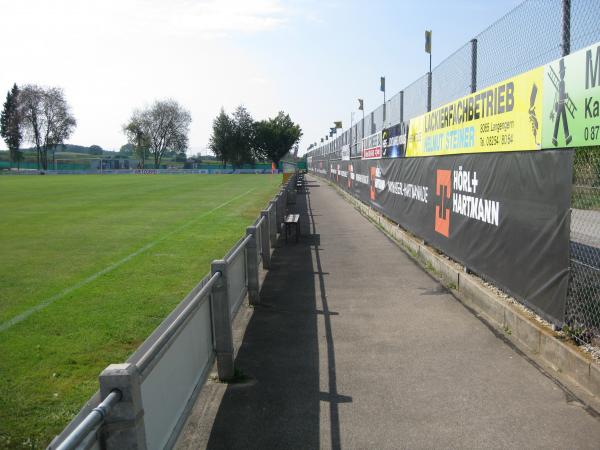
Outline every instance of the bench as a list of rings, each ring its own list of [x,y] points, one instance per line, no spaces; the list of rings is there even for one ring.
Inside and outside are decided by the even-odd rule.
[[[295,227],[296,242],[298,242],[300,233],[300,226],[299,222],[300,214],[290,214],[284,217],[285,239],[286,243],[288,239],[288,235],[292,235],[291,234],[292,227]]]
[[[296,191],[298,192],[302,192],[305,184],[305,181],[303,177],[299,176],[298,177],[296,180]]]

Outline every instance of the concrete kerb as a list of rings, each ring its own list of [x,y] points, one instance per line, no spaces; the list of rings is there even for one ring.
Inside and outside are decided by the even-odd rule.
[[[416,239],[392,221],[333,184],[328,183],[360,212],[400,245],[414,259],[425,269],[441,280],[457,299],[475,312],[495,328],[503,331],[509,340],[522,350],[537,356],[557,373],[567,377],[594,397],[595,402],[600,401],[600,365],[592,361],[588,355],[583,353],[574,345],[564,341],[550,329],[534,321],[505,301],[488,288],[476,277],[456,268],[452,262],[447,260],[433,249]]]

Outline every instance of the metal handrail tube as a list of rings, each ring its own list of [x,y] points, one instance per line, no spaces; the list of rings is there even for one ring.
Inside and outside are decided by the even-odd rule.
[[[265,216],[261,216],[261,217],[258,221],[255,226],[258,228],[260,227],[265,220]]]
[[[150,347],[140,358],[136,364],[142,376],[145,370],[150,364],[154,358],[169,341],[171,338],[177,331],[181,325],[191,314],[202,299],[208,295],[209,295],[213,285],[222,274],[216,271],[189,303],[173,321],[164,332]]]
[[[89,413],[86,417],[67,437],[57,448],[57,450],[71,450],[76,448],[94,428],[101,424],[106,416],[110,411],[113,406],[121,400],[122,395],[120,391],[116,389],[109,393],[107,397],[95,408]]]
[[[252,237],[251,235],[247,235],[239,244],[237,248],[226,258],[226,261],[229,262],[234,259],[235,259],[238,254],[244,249],[246,245]]]

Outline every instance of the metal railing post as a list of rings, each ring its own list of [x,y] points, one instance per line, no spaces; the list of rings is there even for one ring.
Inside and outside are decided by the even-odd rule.
[[[249,302],[252,305],[256,305],[260,303],[260,297],[259,293],[260,289],[259,280],[259,252],[257,238],[257,233],[258,231],[256,226],[250,226],[246,228],[246,235],[251,236],[246,245],[246,251],[247,283]]]
[[[476,92],[477,88],[477,39],[473,39],[469,42],[471,42],[471,93]]]
[[[214,335],[218,374],[220,380],[228,380],[234,377],[234,352],[232,330],[230,317],[229,296],[228,263],[224,260],[214,260],[211,265],[211,270],[212,274],[219,272],[220,276],[214,285],[211,294],[211,304],[212,322]]]
[[[271,247],[270,242],[271,237],[270,230],[271,225],[268,210],[262,210],[260,216],[264,218],[261,226],[261,243],[262,263],[263,269],[269,269],[271,266],[271,256],[270,251]]]
[[[101,440],[105,449],[129,449],[142,450],[147,449],[141,389],[141,376],[136,365],[129,363],[112,364],[102,371],[99,378],[101,400],[103,400],[116,389],[121,392],[121,399],[114,406],[106,417],[101,432]]]
[[[276,213],[277,209],[277,205],[275,200],[271,200],[269,210],[268,208],[269,214],[269,231],[270,235],[271,247],[274,248],[276,244],[277,240],[278,227],[277,222],[277,215]]]

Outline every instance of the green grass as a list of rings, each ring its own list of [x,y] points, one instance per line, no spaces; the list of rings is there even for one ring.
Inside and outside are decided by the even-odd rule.
[[[0,325],[35,306],[58,295],[57,299],[18,324],[0,332],[0,447],[45,446],[69,421],[98,387],[97,376],[109,363],[123,362],[208,271],[211,260],[219,258],[239,239],[276,192],[281,181],[281,176],[249,175],[88,176],[42,176],[0,177]],[[124,263],[71,291],[63,291],[137,252]]]

